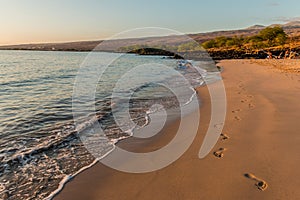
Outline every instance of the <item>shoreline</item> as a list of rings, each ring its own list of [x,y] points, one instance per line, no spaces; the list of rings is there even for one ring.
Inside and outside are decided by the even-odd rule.
[[[133,133],[129,135],[131,136],[116,139],[114,142],[114,148],[110,151],[105,154],[100,158],[96,158],[93,162],[86,166],[85,166],[77,171],[73,174],[67,175],[61,180],[57,188],[48,195],[45,199],[46,200],[50,200],[54,198],[64,189],[65,185],[69,183],[70,181],[83,172],[91,168],[95,165],[100,163],[102,159],[105,159],[113,151],[114,151],[116,146],[117,146],[130,151],[137,151],[143,147],[143,141],[142,143],[140,139],[133,138]],[[170,114],[167,119],[166,124],[167,128],[170,124],[176,123],[177,125],[179,118],[180,120],[180,113],[172,108],[169,112]],[[197,96],[197,91],[195,88],[191,88],[194,92],[194,94],[190,97],[189,101],[182,106],[186,106],[192,102],[194,98],[198,98],[199,105],[201,102],[198,95]],[[148,125],[149,118],[151,119],[152,112],[148,111],[146,113],[146,123],[143,127]],[[161,133],[160,131],[157,135],[153,136],[154,138],[159,137],[161,137]],[[190,113],[186,115],[189,115],[195,111],[193,111]],[[206,86],[202,85],[198,88]],[[150,141],[154,139],[152,138],[151,137]],[[132,144],[135,143],[134,145]]]
[[[198,133],[193,143],[184,155],[170,165],[158,171],[144,174],[132,174],[115,171],[99,163],[81,173],[65,185],[65,188],[53,199],[121,199],[137,199],[141,198],[148,199],[270,199],[278,198],[283,199],[295,199],[300,195],[297,186],[300,181],[296,178],[300,175],[297,169],[300,161],[297,155],[300,138],[297,132],[300,128],[297,121],[299,116],[297,112],[300,108],[298,104],[299,94],[298,84],[300,80],[299,74],[293,74],[280,71],[272,66],[259,64],[244,60],[226,60],[219,63],[225,70],[222,74],[228,98],[228,111],[222,136],[210,154],[200,160],[197,155],[209,122],[210,114],[210,99],[206,87],[196,89],[201,97],[201,118]],[[137,140],[120,142],[120,146],[132,151],[147,152],[165,145],[174,136],[179,122],[175,120],[166,126],[161,133],[142,144]],[[193,115],[185,116],[193,121]]]
[[[116,149],[114,147],[113,149],[105,154],[100,158],[99,159],[95,159],[92,163],[82,168],[75,173],[71,175],[67,175],[63,178],[59,184],[58,188],[52,192],[44,199],[46,200],[50,200],[54,198],[64,189],[65,185],[73,179],[78,175],[87,170],[91,168],[95,165],[100,163],[102,159],[104,159],[107,155],[108,157],[110,153]],[[114,146],[117,146],[130,151],[137,151],[143,147],[143,143],[140,143],[140,139],[134,139],[132,134],[130,136],[118,139],[114,144]],[[180,120],[180,114],[172,109],[168,111],[172,113],[172,114],[168,116],[166,123],[167,128],[170,124],[176,123],[177,125],[179,118]],[[189,101],[184,104],[183,106],[190,104],[193,98],[198,98],[199,104],[201,104],[201,100],[200,102],[199,97],[197,94],[197,90],[194,88],[194,93],[191,97]],[[147,122],[149,117],[150,119],[151,117],[151,112],[147,112],[146,119]],[[162,133],[160,131],[155,137],[161,137]],[[191,114],[195,111],[191,111],[193,112],[188,114],[189,115]],[[199,88],[205,86],[201,85],[203,86],[199,86]],[[147,127],[147,124],[143,125]],[[135,143],[134,145],[131,143]]]
[[[247,51],[227,50],[207,50],[203,51],[181,52],[172,52],[161,50],[157,50],[151,51],[144,53],[139,52],[145,49],[141,49],[127,52],[118,51],[98,50],[82,50],[70,49],[72,50],[64,49],[53,50],[35,49],[0,49],[0,51],[20,51],[51,52],[61,52],[68,53],[66,52],[75,53],[105,53],[128,54],[140,56],[158,56],[164,59],[185,60],[196,60],[194,61],[201,60],[209,60],[213,59],[216,63],[223,60],[242,60],[249,61],[253,60],[260,61],[264,62],[267,58],[268,54],[263,51],[257,54],[255,50],[250,55]],[[288,62],[292,60],[296,61],[300,59],[299,55],[291,59],[279,58],[268,59],[280,62]],[[300,49],[294,51],[299,54]],[[284,50],[280,50],[281,53]],[[207,57],[206,53],[209,55]],[[276,55],[276,53],[273,54]]]
[[[178,128],[180,121],[180,113],[173,113],[167,120],[165,125],[163,129],[158,133],[152,137],[148,139],[142,139],[145,141],[133,137],[129,137],[123,140],[118,141],[115,145],[128,151],[137,152],[142,153],[156,150],[162,147],[167,144],[171,140],[172,140],[175,135],[173,134],[174,130]],[[102,171],[102,169],[110,171],[116,171],[111,169],[100,162],[100,160],[95,161],[92,165],[88,166],[86,169],[82,170],[78,173],[77,173],[64,183],[64,185],[58,189],[55,193],[51,195],[47,198],[48,200],[53,199],[65,199],[65,197],[61,197],[61,193],[64,191],[65,187],[82,174],[85,174],[82,176],[86,176],[85,172],[90,176],[89,170],[94,170],[93,168],[97,169],[97,171]],[[205,88],[207,86],[200,86],[195,89],[197,93]],[[184,117],[192,119],[194,115],[195,111]],[[67,195],[70,199],[80,199],[84,197],[74,197],[71,193],[71,196]],[[203,102],[201,97],[200,107]],[[106,175],[101,173],[101,176],[106,176]],[[164,142],[160,142],[161,139]],[[102,168],[100,170],[96,168]],[[124,173],[123,171],[119,173]],[[199,95],[196,96],[199,98]]]

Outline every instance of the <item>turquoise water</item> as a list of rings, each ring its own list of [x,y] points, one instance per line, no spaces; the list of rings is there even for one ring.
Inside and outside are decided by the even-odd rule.
[[[86,59],[88,52],[50,52],[28,51],[0,51],[0,192],[3,199],[43,199],[55,191],[63,179],[72,176],[82,169],[94,162],[95,158],[85,149],[77,134],[77,130],[73,120],[73,114],[72,106],[74,85],[79,68]],[[175,108],[187,102],[194,93],[193,89],[184,90],[179,94],[183,97],[178,101],[172,92],[158,83],[177,82],[177,88],[183,87],[180,81],[172,74],[161,71],[155,71],[155,64],[162,64],[171,68],[185,77],[193,88],[204,83],[198,71],[188,70],[176,70],[176,60],[164,59],[160,56],[147,56],[123,55],[113,62],[105,71],[97,83],[95,94],[95,101],[77,99],[82,106],[95,105],[97,118],[91,123],[88,112],[78,111],[77,115],[82,117],[79,121],[84,124],[99,122],[107,137],[103,144],[103,155],[112,150],[114,144],[118,139],[130,136],[129,132],[119,128],[114,121],[111,105],[111,95],[114,91],[117,99],[114,103],[118,108],[116,112],[122,113],[127,98],[126,93],[131,92],[130,101],[130,113],[133,121],[140,127],[147,125],[147,112],[153,104],[161,104],[167,109]],[[147,64],[143,69],[145,77],[140,74],[131,76],[129,80],[124,82],[121,90],[113,91],[117,82],[127,72],[135,67]],[[96,70],[100,70],[106,59],[121,55],[117,54],[98,52],[97,55],[100,68],[89,67],[91,78]],[[198,63],[202,67],[214,71],[208,63]],[[206,74],[213,80],[214,72]],[[134,83],[139,83],[139,87],[134,87]],[[154,80],[150,84],[149,80]]]

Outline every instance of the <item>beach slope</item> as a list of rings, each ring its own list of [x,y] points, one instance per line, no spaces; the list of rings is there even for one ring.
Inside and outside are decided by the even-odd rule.
[[[178,199],[203,200],[220,199],[284,199],[295,200],[300,197],[300,173],[299,169],[300,163],[300,121],[300,74],[282,71],[270,65],[243,60],[232,60],[230,61],[222,61],[218,64],[225,68],[222,74],[227,96],[227,112],[225,126],[218,142],[210,154],[203,159],[199,159],[198,155],[210,118],[210,100],[208,90],[204,87],[197,89],[202,100],[200,126],[196,137],[192,145],[181,158],[167,167],[158,171],[142,174],[134,174],[119,172],[109,168],[99,163],[75,177],[65,187],[54,199],[59,200],[80,200],[84,199],[95,200],[105,199],[112,200],[126,199],[130,200],[135,199]],[[139,151],[147,151],[160,147],[168,142],[178,127],[178,121],[174,121],[164,128],[163,132],[140,147]],[[136,148],[135,143],[128,141],[124,141],[126,148]],[[187,116],[193,120],[192,116]]]

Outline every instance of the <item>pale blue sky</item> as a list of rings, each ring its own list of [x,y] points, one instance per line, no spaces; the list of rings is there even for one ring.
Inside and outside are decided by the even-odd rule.
[[[286,20],[297,18],[300,16],[300,0],[294,0],[199,0],[184,0],[186,1],[167,0],[79,0],[0,0],[0,44],[32,43],[39,42],[55,42],[85,40],[104,39],[117,33],[128,29],[153,26],[173,29],[185,33],[205,32],[217,30],[236,29],[247,27],[256,24],[262,24],[267,25],[275,23],[282,23]]]

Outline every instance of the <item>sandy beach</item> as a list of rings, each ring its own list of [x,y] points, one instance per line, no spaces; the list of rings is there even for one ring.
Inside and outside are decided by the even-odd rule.
[[[227,114],[224,128],[219,140],[212,151],[203,159],[199,159],[198,155],[210,118],[210,100],[207,88],[203,87],[197,89],[202,101],[200,123],[198,133],[192,145],[178,160],[167,167],[155,172],[140,174],[125,173],[114,170],[99,163],[75,177],[64,188],[54,199],[59,200],[80,200],[85,199],[94,200],[107,199],[105,200],[134,199],[179,199],[200,200],[223,199],[285,199],[294,200],[299,199],[300,171],[299,172],[300,159],[299,155],[300,149],[300,122],[300,106],[299,102],[300,96],[300,74],[276,68],[267,61],[256,62],[249,60],[222,60],[218,65],[225,68],[222,74],[227,96]],[[157,149],[168,143],[178,128],[178,121],[171,122],[157,135],[141,144],[132,138],[118,144],[130,150],[141,152]],[[193,120],[193,113],[186,118]],[[299,64],[300,60],[294,61]]]

